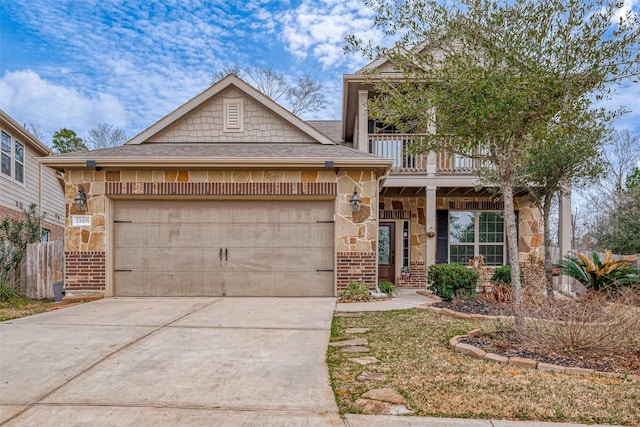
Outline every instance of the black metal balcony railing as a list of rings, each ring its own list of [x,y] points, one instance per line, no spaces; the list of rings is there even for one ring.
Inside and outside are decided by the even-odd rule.
[[[415,134],[369,134],[369,152],[375,155],[393,159],[393,163],[391,172],[405,174],[411,173],[416,174],[423,173],[427,173],[427,168],[430,161],[434,163],[436,174],[475,174],[479,169],[483,161],[479,156],[465,156],[457,154],[449,154],[444,151],[437,152],[434,156],[429,156],[425,154],[414,155],[409,153],[409,147],[418,139],[423,135]]]

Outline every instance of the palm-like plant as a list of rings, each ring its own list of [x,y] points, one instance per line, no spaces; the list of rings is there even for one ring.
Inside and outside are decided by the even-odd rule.
[[[633,266],[632,262],[636,260],[636,256],[625,256],[617,259],[613,259],[611,250],[606,250],[602,261],[596,251],[592,251],[591,260],[587,255],[581,254],[571,255],[567,255],[557,263],[560,274],[566,275],[577,280],[589,289],[600,291],[614,288],[640,282],[640,269]]]

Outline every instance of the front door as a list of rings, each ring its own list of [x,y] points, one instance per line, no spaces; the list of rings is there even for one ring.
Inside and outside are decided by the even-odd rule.
[[[390,223],[382,222],[379,224],[378,243],[378,280],[395,283],[395,223],[391,222]]]

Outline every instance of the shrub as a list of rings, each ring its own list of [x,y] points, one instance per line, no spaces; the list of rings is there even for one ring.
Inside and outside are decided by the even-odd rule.
[[[380,292],[384,293],[388,295],[392,295],[395,293],[397,289],[395,285],[391,282],[385,281],[383,281],[378,283],[378,287],[380,291]]]
[[[356,281],[350,281],[346,289],[342,293],[342,298],[346,300],[353,300],[355,301],[367,299],[369,295],[369,288],[360,280]]]
[[[511,270],[510,265],[502,265],[504,266],[497,267],[494,273],[491,278],[491,281],[496,282],[500,282],[506,284],[511,284]],[[524,271],[521,271],[520,274],[521,282],[524,283]]]
[[[479,275],[478,272],[459,264],[435,264],[428,267],[428,283],[431,289],[438,295],[444,299],[451,300],[455,295],[459,296],[463,294],[470,296],[475,295]]]
[[[564,256],[558,263],[560,274],[566,275],[577,280],[589,290],[604,291],[638,283],[640,273],[640,269],[636,268],[630,263],[636,259],[634,256],[621,257],[617,260],[612,258],[612,254],[610,250],[606,250],[602,261],[597,252],[592,251],[591,260],[588,255],[581,254]]]
[[[8,301],[17,307],[22,301],[20,294],[20,279],[19,275],[21,266],[26,252],[27,245],[31,243],[39,241],[41,237],[41,223],[46,215],[38,216],[36,204],[31,204],[28,209],[23,211],[24,215],[24,219],[4,219],[0,224],[0,301]]]
[[[509,265],[504,265],[497,268],[491,278],[491,281],[498,282],[507,283],[511,283],[511,270]]]
[[[630,355],[640,353],[640,307],[636,306],[640,296],[640,290],[629,287],[612,291],[608,293],[598,292],[590,292],[574,299],[549,301],[542,294],[532,295],[525,299],[523,308],[527,321],[527,328],[519,333],[519,338],[534,348],[544,348],[559,352],[588,352],[605,355],[613,354]]]

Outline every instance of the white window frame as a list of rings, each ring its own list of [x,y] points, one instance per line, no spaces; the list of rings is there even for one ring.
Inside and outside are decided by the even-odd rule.
[[[0,136],[2,139],[5,135],[9,137],[9,152],[4,150],[4,145],[2,144],[3,140],[0,140],[0,163],[3,155],[9,157],[9,175],[0,169],[0,176],[10,179],[13,177],[13,139],[9,133],[2,130]]]
[[[480,228],[480,215],[483,213],[497,213],[502,214],[502,211],[496,210],[449,210],[448,233],[447,237],[448,239],[448,262],[451,263],[451,246],[456,245],[473,246],[474,257],[480,255],[480,246],[500,246],[500,242],[493,242],[481,243],[479,238]],[[469,242],[451,242],[451,214],[456,212],[461,212],[474,214],[474,239],[473,243]],[[499,264],[493,264],[487,263],[486,266],[499,266],[505,264],[507,254],[506,241],[506,231],[504,228],[504,217],[503,220],[503,240],[501,245],[503,249],[502,256],[502,262]]]
[[[24,185],[26,179],[25,174],[26,176],[26,149],[25,144],[19,142],[14,139],[13,142],[13,150],[14,154],[13,165],[13,170],[14,180]],[[17,165],[20,165],[22,168],[22,180],[17,179]],[[17,156],[18,152],[18,145],[22,146],[22,161],[19,161]]]
[[[8,157],[9,161],[9,174],[7,174],[0,169],[0,176],[23,186],[25,186],[26,176],[26,163],[27,153],[25,144],[16,140],[11,134],[3,129],[0,129],[2,136],[6,135],[8,137],[9,145],[9,151],[5,151],[2,146],[0,138],[0,162],[3,157]],[[16,165],[22,166],[22,180],[17,179],[16,170],[17,170]],[[17,154],[18,150],[18,146],[22,146],[22,161],[18,160]]]

